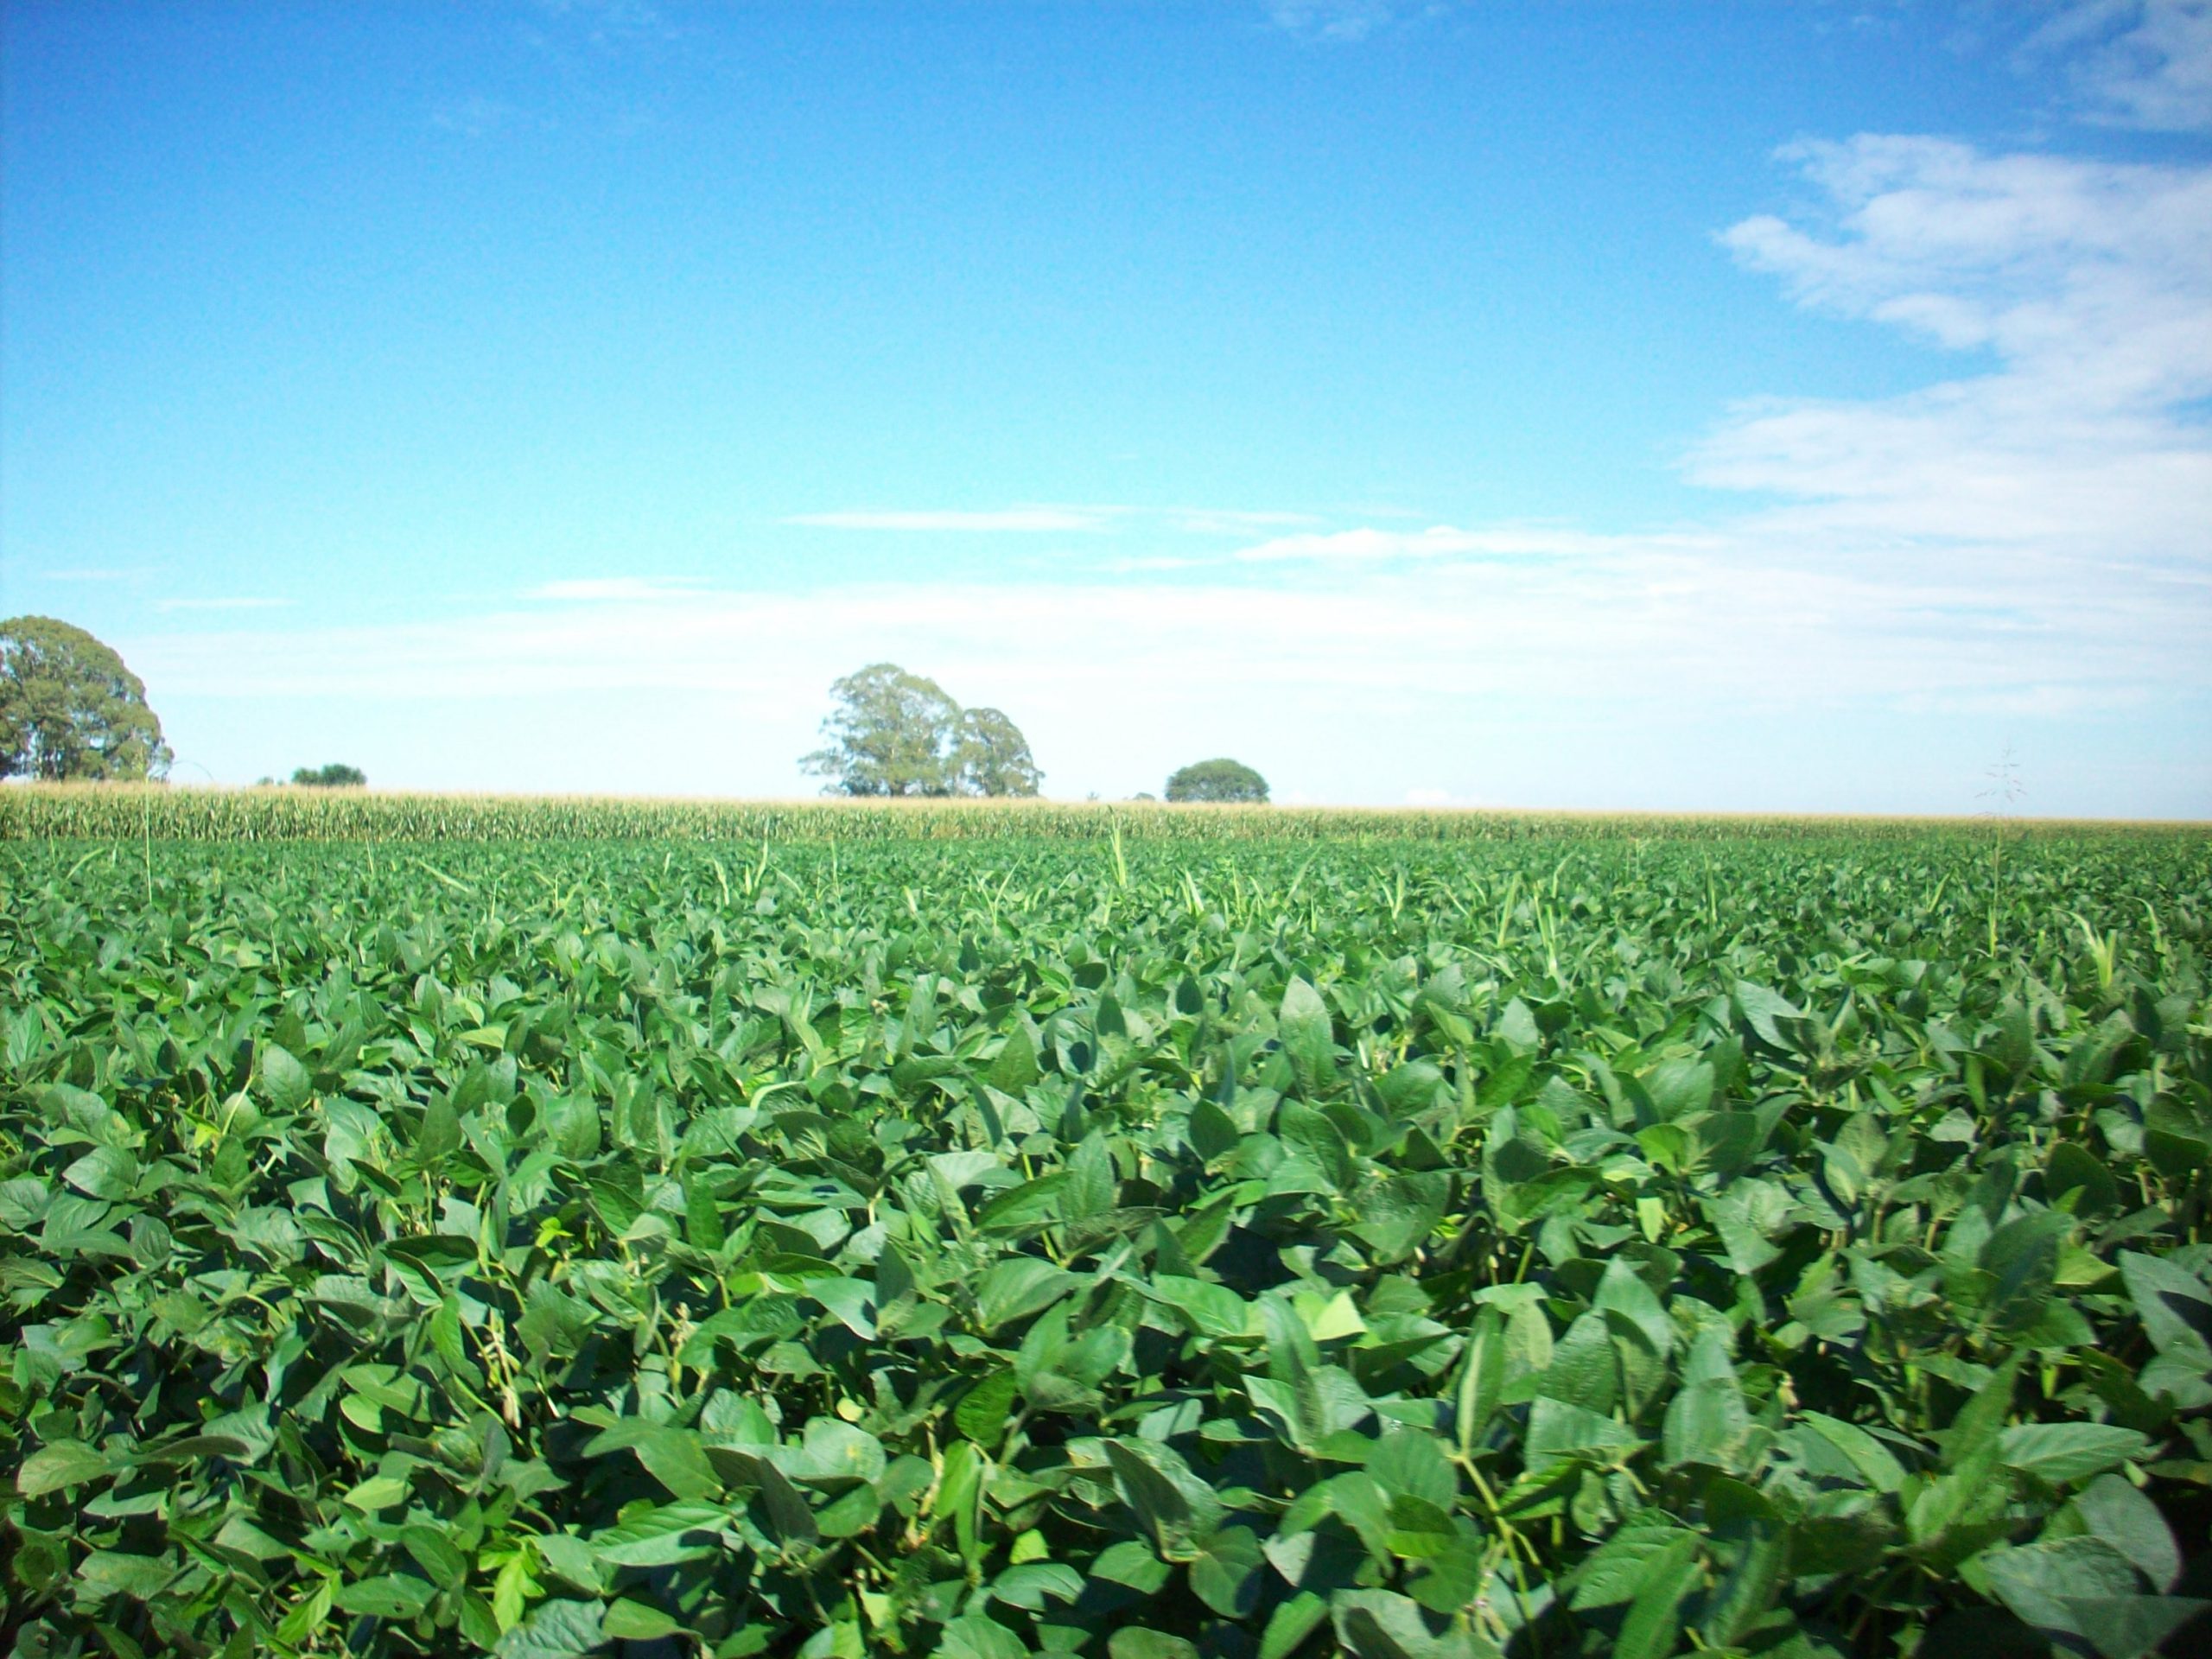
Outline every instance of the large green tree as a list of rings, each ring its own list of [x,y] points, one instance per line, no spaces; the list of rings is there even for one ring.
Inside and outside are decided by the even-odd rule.
[[[1038,794],[1042,775],[1024,735],[1006,715],[995,708],[969,709],[963,713],[957,750],[958,792],[975,796],[1033,798]]]
[[[803,769],[828,779],[824,792],[855,797],[1034,796],[1041,778],[1026,740],[1007,715],[994,709],[964,709],[933,681],[889,663],[877,663],[837,680],[831,688],[837,706],[821,726],[826,746],[802,758]]]
[[[49,617],[20,616],[0,623],[0,777],[23,776],[44,781],[138,780],[165,776],[172,756],[141,683],[111,647],[80,628]]]
[[[1166,780],[1164,797],[1170,803],[1267,803],[1269,787],[1262,776],[1251,767],[1229,758],[1216,758],[1181,767]]]

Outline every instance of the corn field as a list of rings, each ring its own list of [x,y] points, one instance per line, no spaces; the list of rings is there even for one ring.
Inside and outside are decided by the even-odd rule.
[[[1835,836],[1891,840],[1975,828],[1990,836],[2068,834],[2082,827],[2030,820],[1869,818],[1771,815],[1681,815],[1416,809],[1168,805],[1148,802],[734,800],[304,790],[60,785],[0,790],[0,841],[137,838],[216,842],[273,841],[500,842],[505,841],[969,841],[1007,838],[1217,842],[1373,839],[1397,841],[1802,841]],[[2098,825],[2100,835],[2158,835],[2165,825]]]

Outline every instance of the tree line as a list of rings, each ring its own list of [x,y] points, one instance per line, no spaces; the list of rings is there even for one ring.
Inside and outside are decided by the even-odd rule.
[[[1034,798],[1044,778],[1023,733],[1004,712],[993,707],[963,708],[933,680],[887,662],[870,664],[832,683],[833,710],[822,724],[823,747],[800,758],[803,771],[826,780],[824,792],[855,798]],[[0,623],[0,779],[21,777],[43,781],[133,781],[165,778],[174,758],[141,682],[111,648],[85,630],[52,618],[23,615]],[[1268,785],[1255,770],[1226,757],[1192,763],[1170,775],[1164,790],[1168,802],[1268,802]],[[308,788],[361,786],[366,777],[355,766],[334,763],[296,770],[289,782]]]
[[[1038,795],[1043,775],[1020,729],[995,707],[965,709],[933,680],[886,661],[868,665],[832,683],[836,708],[823,723],[823,747],[800,758],[804,771],[828,779],[824,792],[857,798],[1033,798]],[[1181,767],[1166,782],[1166,798],[1171,802],[1267,802],[1268,783],[1255,770],[1229,758],[1217,758]]]

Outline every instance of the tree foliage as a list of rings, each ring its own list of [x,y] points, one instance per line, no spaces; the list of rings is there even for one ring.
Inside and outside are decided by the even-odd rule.
[[[290,780],[293,785],[311,787],[364,787],[367,781],[365,772],[359,768],[341,763],[330,763],[318,768],[301,767],[295,770]]]
[[[1172,803],[1267,803],[1269,788],[1264,778],[1253,768],[1229,758],[1217,758],[1185,766],[1169,777],[1165,788],[1166,799]]]
[[[854,797],[1034,797],[1042,779],[1025,737],[1003,712],[987,707],[966,711],[934,681],[889,663],[878,663],[837,680],[831,689],[839,706],[822,723],[825,747],[802,758],[804,770],[829,779],[824,792]]]
[[[988,707],[963,711],[957,748],[958,770],[956,785],[958,793],[984,797],[1035,797],[1043,776],[1021,732],[1001,710]]]
[[[172,756],[141,683],[112,649],[83,629],[52,618],[22,615],[0,623],[0,778],[21,775],[45,781],[139,780],[164,776]]]

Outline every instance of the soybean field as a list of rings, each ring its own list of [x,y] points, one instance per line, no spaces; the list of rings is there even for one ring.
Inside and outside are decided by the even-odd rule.
[[[2212,838],[2200,830],[1532,819],[1434,831],[1450,815],[1107,814],[769,820],[616,808],[600,822],[489,816],[308,822],[404,805],[215,804],[18,794],[0,818],[0,1560],[11,1651],[29,1655],[766,1655],[1194,1659],[2138,1655],[2205,1650],[2212,1521]]]

